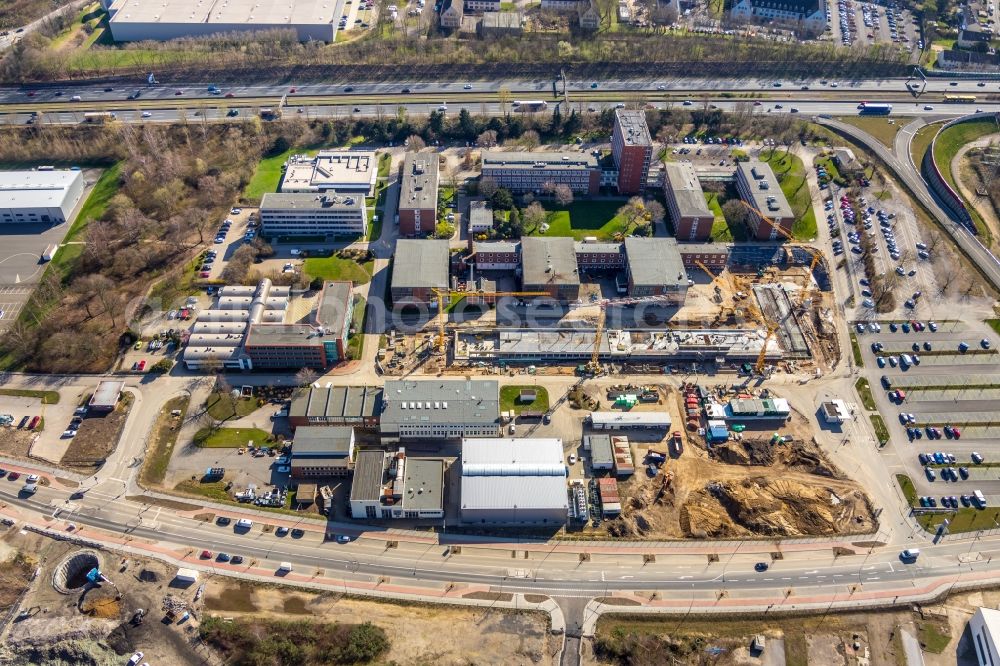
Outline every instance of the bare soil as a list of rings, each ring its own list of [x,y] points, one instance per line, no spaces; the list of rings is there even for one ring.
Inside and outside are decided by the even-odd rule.
[[[115,448],[127,419],[133,400],[130,394],[123,393],[122,398],[113,412],[103,416],[89,416],[84,419],[76,435],[69,442],[60,464],[67,467],[89,469],[99,466]]]
[[[205,612],[236,619],[243,615],[259,619],[287,617],[289,613],[309,616],[327,622],[355,623],[362,618],[381,626],[391,639],[391,649],[384,657],[384,663],[452,665],[491,664],[554,664],[562,641],[548,633],[548,617],[537,613],[519,613],[475,608],[471,609],[444,606],[395,604],[347,597],[333,593],[320,594],[269,587],[244,585],[223,579],[214,579],[208,582],[205,598]]]

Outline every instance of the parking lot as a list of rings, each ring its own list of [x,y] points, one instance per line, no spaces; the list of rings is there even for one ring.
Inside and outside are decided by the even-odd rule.
[[[826,9],[827,15],[828,31],[834,42],[846,46],[851,46],[855,44],[894,43],[910,50],[922,47],[918,25],[910,11],[903,9],[894,2],[881,3],[855,2],[851,0],[839,0],[828,4]]]
[[[885,450],[897,456],[897,471],[910,477],[919,496],[934,497],[940,508],[941,497],[968,496],[978,489],[982,491],[990,507],[1000,506],[1000,466],[990,466],[1000,461],[1000,449],[995,445],[1000,432],[1000,419],[996,415],[996,398],[1000,396],[1000,373],[997,369],[997,335],[984,323],[958,321],[934,322],[935,332],[928,321],[915,320],[924,328],[917,331],[910,322],[889,321],[879,321],[880,332],[872,332],[868,322],[864,334],[855,329],[875,403],[887,426],[891,439]],[[918,456],[922,454],[944,453],[954,457],[955,461],[930,462],[927,470]],[[981,454],[983,465],[973,461],[973,453]]]

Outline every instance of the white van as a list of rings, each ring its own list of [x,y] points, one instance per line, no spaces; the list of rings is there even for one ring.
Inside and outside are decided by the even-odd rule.
[[[21,490],[25,494],[34,494],[37,490],[37,483],[26,483]]]
[[[253,521],[249,519],[241,519],[237,521],[236,525],[236,529],[247,530],[252,529]]]
[[[278,573],[287,573],[292,571],[293,567],[291,563],[286,561],[281,563],[278,569]]]
[[[900,557],[905,560],[915,560],[919,557],[920,553],[920,548],[909,548],[904,550],[900,553]]]
[[[981,509],[986,507],[986,499],[981,490],[976,489],[973,493],[974,499],[977,504]]]

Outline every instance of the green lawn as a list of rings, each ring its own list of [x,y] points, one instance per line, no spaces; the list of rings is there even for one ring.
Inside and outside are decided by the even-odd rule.
[[[120,185],[119,181],[121,169],[120,161],[104,171],[94,187],[75,221],[63,240],[63,244],[49,265],[55,269],[60,271],[64,277],[68,276],[77,258],[84,252],[85,244],[74,244],[69,243],[82,241],[84,232],[90,222],[103,216],[111,199],[117,194]]]
[[[914,485],[908,476],[904,474],[896,474],[895,476],[896,480],[900,487],[906,501],[909,506],[916,506],[918,497]]]
[[[270,434],[257,428],[221,428],[213,432],[209,428],[204,428],[196,433],[194,437],[195,444],[204,448],[233,448],[244,447],[251,441],[256,445],[261,445],[269,442]]]
[[[547,391],[544,387],[534,386],[514,386],[504,386],[500,392],[500,407],[501,411],[508,411],[512,410],[518,414],[525,410],[543,412],[548,411],[549,407],[549,397]],[[534,401],[529,403],[523,403],[518,401],[519,392],[523,389],[528,389],[535,390],[537,395]]]
[[[988,319],[984,321],[996,332],[1000,334],[1000,319]]]
[[[349,280],[355,284],[365,284],[371,280],[374,262],[370,261],[359,263],[351,259],[347,259],[335,256],[329,257],[310,257],[304,260],[304,272],[311,278],[318,278],[335,281]]]
[[[60,394],[56,391],[25,390],[23,389],[0,389],[0,395],[20,397],[39,398],[43,404],[58,404],[60,400]]]
[[[891,119],[887,117],[873,116],[844,116],[836,119],[861,129],[874,137],[887,147],[892,148],[893,146],[895,137],[905,122],[899,122],[899,119]]]
[[[282,166],[292,154],[307,154],[314,155],[319,151],[300,148],[291,148],[284,152],[264,159],[259,162],[252,178],[244,190],[243,198],[250,202],[259,202],[263,194],[277,191],[283,172]]]
[[[982,510],[971,507],[965,507],[946,513],[924,514],[916,516],[918,521],[928,532],[934,532],[946,517],[950,522],[948,528],[949,533],[956,533],[974,531],[984,529],[994,529],[1000,521],[1000,513],[994,506],[986,510]]]
[[[814,212],[811,203],[811,197],[806,177],[806,168],[801,159],[790,153],[772,149],[773,150],[761,153],[761,159],[769,164],[780,182],[781,189],[788,201],[795,218],[792,228],[792,235],[797,240],[810,240],[815,238],[817,234],[817,226]]]
[[[208,482],[200,482],[196,480],[186,480],[177,484],[174,488],[175,490],[183,493],[202,496],[217,502],[232,502],[231,498],[226,490],[226,484],[224,481]]]
[[[939,130],[942,123],[934,123],[922,127],[916,132],[911,140],[911,159],[919,170],[924,154],[930,145],[937,131]]]
[[[850,338],[854,363],[859,368],[864,366],[860,345],[853,331],[850,334]]]
[[[714,193],[704,193],[708,207],[712,212],[714,216],[714,220],[709,239],[713,242],[722,242],[745,241],[747,237],[746,225],[741,225],[731,226],[724,216],[722,210],[718,194]]]
[[[547,221],[549,228],[543,235],[538,228],[525,231],[530,235],[563,236],[581,240],[589,236],[594,236],[601,240],[611,240],[616,233],[629,233],[632,229],[626,229],[623,221],[617,217],[617,210],[626,204],[625,200],[584,200],[574,202],[564,209],[552,203],[542,203],[548,212]]]
[[[218,421],[224,421],[244,417],[259,409],[257,398],[239,398],[234,400],[230,393],[213,392],[206,401],[207,411],[212,418]]]
[[[363,354],[366,307],[366,300],[359,296],[353,307],[352,320],[354,328],[356,332],[349,337],[347,349],[348,358],[352,360],[359,360]]]
[[[148,452],[141,473],[142,484],[159,485],[163,482],[180,429],[179,425],[183,423],[190,400],[189,396],[171,398],[161,409],[154,428],[152,441],[154,445]],[[178,417],[170,415],[173,410],[180,410],[182,414]]]
[[[951,162],[962,147],[984,136],[1000,132],[996,121],[983,119],[958,124],[944,130],[939,134],[934,147],[934,158],[943,177],[949,185],[964,201],[951,168]],[[984,238],[984,242],[989,245],[990,232],[987,226],[973,207],[967,205],[976,227],[979,232]]]
[[[925,651],[937,654],[941,654],[951,641],[950,631],[946,621],[928,619],[917,623],[918,636],[921,646]]]
[[[871,414],[870,417],[871,422],[876,434],[876,438],[882,446],[889,441],[890,436],[886,425],[880,414]]]
[[[874,401],[873,395],[868,380],[863,377],[858,379],[855,385],[856,390],[865,408],[870,411],[877,411],[877,407]]]
[[[383,153],[379,158],[377,178],[382,179],[386,179],[389,177],[390,173],[392,158],[391,153]]]

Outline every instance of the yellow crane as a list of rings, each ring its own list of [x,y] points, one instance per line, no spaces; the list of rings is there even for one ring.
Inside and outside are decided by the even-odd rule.
[[[755,213],[765,221],[769,223],[774,230],[790,241],[796,242],[792,235],[771,218],[755,207],[748,203],[741,200],[742,205],[751,211]],[[810,272],[812,272],[821,259],[821,253],[808,246],[800,245],[795,245],[804,248],[812,254],[812,260],[810,264]]]
[[[760,351],[757,358],[754,368],[757,374],[761,374],[765,366],[765,361],[768,343],[778,329],[778,325],[771,322],[766,322],[767,332]]]
[[[607,306],[624,305],[629,305],[650,302],[672,301],[676,297],[669,295],[657,295],[659,296],[635,297],[629,297],[613,299],[604,299],[598,303],[600,309],[597,324],[595,331],[595,336],[590,363],[588,365],[588,371],[595,374],[599,368],[599,361],[600,349],[606,324]]]
[[[712,272],[708,266],[699,260],[694,260],[694,264],[703,270],[709,277],[711,281],[715,280],[717,276]]]
[[[445,327],[447,319],[444,309],[445,298],[451,299],[477,297],[482,299],[489,298],[529,296],[527,297],[548,296],[548,292],[540,291],[508,292],[462,291],[443,289],[433,289],[438,304],[438,337],[437,344],[439,353],[444,353],[446,349]]]

